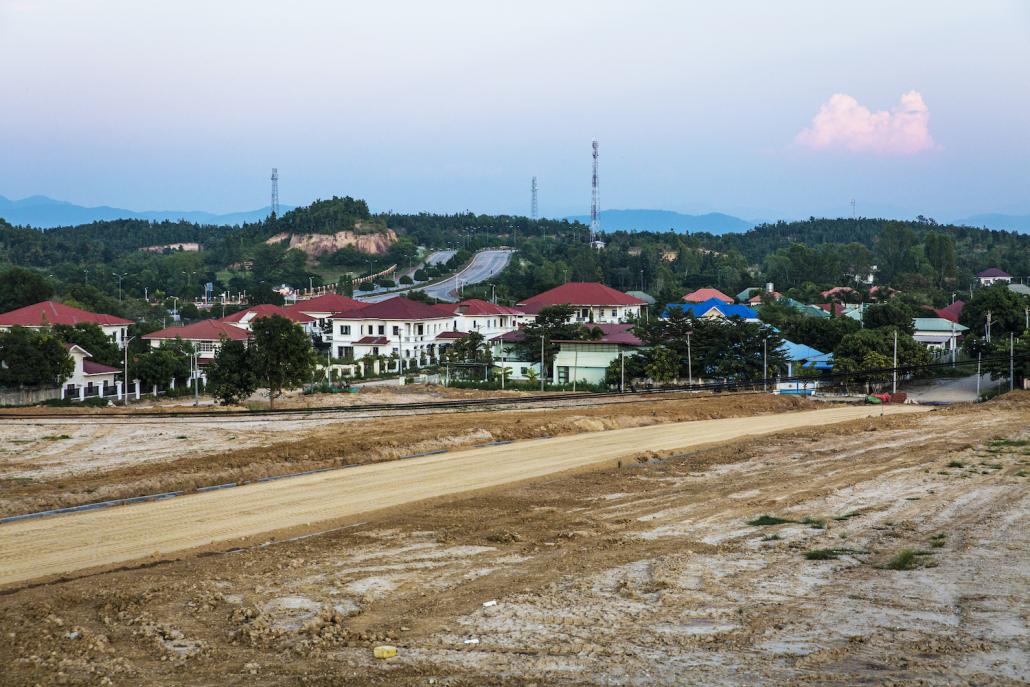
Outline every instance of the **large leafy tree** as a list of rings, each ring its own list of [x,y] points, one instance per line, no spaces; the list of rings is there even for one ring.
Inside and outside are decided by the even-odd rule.
[[[112,340],[98,325],[91,323],[78,323],[74,325],[54,325],[52,329],[55,336],[64,343],[76,344],[90,353],[94,361],[111,366],[118,366],[123,360],[121,350]]]
[[[0,332],[0,386],[42,386],[61,385],[73,372],[74,364],[65,347],[64,343],[47,331],[38,331],[14,326],[10,331]]]
[[[170,345],[164,345],[134,357],[130,370],[130,377],[139,379],[144,388],[169,384],[173,380],[185,380],[190,374],[191,365],[189,357],[183,354],[182,350]]]
[[[905,305],[893,302],[889,302],[881,304],[873,305],[865,310],[863,318],[865,329],[877,329],[885,327],[893,327],[908,334],[912,334],[914,330],[913,315],[912,311]]]
[[[296,388],[310,380],[316,364],[315,355],[310,338],[298,325],[283,317],[276,315],[254,319],[251,328],[253,336],[252,350],[250,356],[257,382],[269,390],[270,407],[274,407],[274,401],[285,390]]]
[[[250,350],[243,341],[229,341],[224,338],[212,364],[208,369],[209,391],[224,404],[238,404],[251,395],[259,387]]]
[[[985,336],[985,329],[988,311],[991,317],[991,333],[992,339],[999,337],[1007,339],[1009,333],[1021,334],[1025,327],[1026,307],[1030,306],[1030,299],[1014,292],[1004,284],[978,289],[963,309],[960,321],[977,336]]]
[[[50,299],[54,292],[51,282],[36,271],[18,267],[12,267],[0,273],[0,313],[5,312]]]
[[[930,362],[931,357],[927,349],[908,334],[890,326],[877,329],[865,329],[845,336],[834,351],[834,366],[836,372],[854,372],[891,367],[893,362],[894,346],[894,332],[898,332],[897,345],[898,366],[903,367],[923,365]],[[880,382],[891,377],[891,373],[871,373],[857,376],[858,381]]]

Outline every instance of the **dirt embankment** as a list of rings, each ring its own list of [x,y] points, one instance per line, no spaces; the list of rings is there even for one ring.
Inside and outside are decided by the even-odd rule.
[[[366,254],[379,255],[386,253],[392,244],[397,241],[397,233],[391,229],[385,229],[371,233],[362,233],[349,230],[336,232],[332,234],[299,234],[281,233],[273,236],[265,241],[269,244],[279,243],[288,240],[288,248],[301,250],[314,259],[326,253],[332,253],[349,246],[353,247],[357,250]]]
[[[273,419],[211,421],[177,420],[172,425],[160,420],[111,425],[97,423],[0,425],[0,431],[15,432],[21,442],[0,456],[0,516],[112,499],[245,481],[314,469],[391,460],[410,455],[489,443],[685,421],[747,416],[824,406],[793,397],[729,395],[718,397],[623,403],[598,407],[402,416],[315,424]],[[242,442],[252,444],[244,448],[232,448]]]
[[[520,685],[956,684],[1016,685],[1030,680],[1030,601],[1025,593],[1030,547],[1030,398],[917,415],[876,418],[758,438],[643,465],[559,477],[432,505],[396,509],[363,524],[312,537],[23,590],[0,598],[0,661],[7,684],[218,684]],[[373,660],[370,648],[383,642],[400,647],[397,659]]]

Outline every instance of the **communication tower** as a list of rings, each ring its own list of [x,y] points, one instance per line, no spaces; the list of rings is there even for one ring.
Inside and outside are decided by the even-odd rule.
[[[592,202],[591,207],[590,240],[594,241],[600,230],[599,207],[598,161],[598,142],[595,138],[592,142],[593,169],[592,178]]]
[[[278,175],[277,168],[272,168],[271,179],[271,213],[273,217],[279,217],[279,208]]]
[[[538,219],[538,190],[537,177],[533,176],[531,183],[531,219],[535,220]]]

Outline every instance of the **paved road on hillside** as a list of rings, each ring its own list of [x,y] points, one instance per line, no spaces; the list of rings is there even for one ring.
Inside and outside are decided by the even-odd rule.
[[[845,406],[813,411],[668,424],[526,441],[356,467],[158,501],[0,525],[0,586],[102,566],[116,565],[251,536],[262,536],[286,528],[330,527],[324,523],[426,499],[487,488],[630,457],[644,451],[677,450],[802,427],[818,426],[877,415],[913,412],[927,409],[910,406]]]
[[[480,283],[488,280],[500,273],[506,266],[513,252],[509,249],[483,250],[476,254],[468,267],[461,272],[441,282],[428,285],[418,285],[409,289],[383,294],[376,294],[369,296],[355,295],[358,300],[373,302],[378,302],[397,295],[402,295],[412,290],[421,290],[431,297],[450,302],[455,302],[461,299],[454,295],[454,291],[460,291],[460,284],[470,285]]]

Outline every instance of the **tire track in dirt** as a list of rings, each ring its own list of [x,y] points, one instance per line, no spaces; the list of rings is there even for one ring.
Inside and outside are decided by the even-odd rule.
[[[898,406],[883,408],[849,407],[745,418],[699,421],[551,438],[372,465],[156,502],[10,524],[0,527],[0,585],[132,561],[291,528],[301,528],[403,504],[487,488],[612,461],[649,451],[669,451],[787,430],[887,414],[920,412],[919,406]]]

